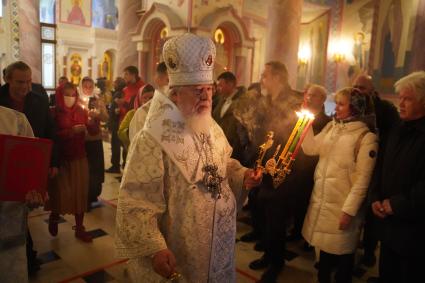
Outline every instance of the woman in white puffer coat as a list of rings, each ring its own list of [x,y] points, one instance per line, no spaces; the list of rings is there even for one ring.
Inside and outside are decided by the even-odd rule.
[[[319,155],[319,161],[316,168],[314,177],[315,183],[303,227],[302,233],[306,241],[320,250],[320,256],[318,278],[320,283],[326,283],[331,282],[331,272],[336,267],[336,283],[351,282],[352,278],[351,274],[354,263],[354,253],[358,243],[362,218],[361,208],[366,196],[369,183],[375,163],[378,148],[377,137],[374,133],[370,132],[368,127],[362,120],[366,107],[366,99],[355,88],[345,88],[337,92],[335,97],[336,105],[335,119],[327,124],[323,130],[314,137],[311,129],[307,134],[302,147],[306,155]]]

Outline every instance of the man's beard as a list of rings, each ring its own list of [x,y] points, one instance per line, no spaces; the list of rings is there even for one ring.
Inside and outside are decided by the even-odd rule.
[[[201,114],[194,114],[189,117],[186,118],[186,122],[189,127],[197,134],[204,134],[208,135],[213,122],[211,114],[208,112]]]

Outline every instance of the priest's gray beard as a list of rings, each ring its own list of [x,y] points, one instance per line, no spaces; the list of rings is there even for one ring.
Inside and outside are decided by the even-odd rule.
[[[207,113],[199,114],[194,114],[189,117],[186,118],[186,122],[189,127],[197,134],[204,134],[208,135],[210,131],[210,129],[212,125],[212,117],[211,115],[208,111]]]

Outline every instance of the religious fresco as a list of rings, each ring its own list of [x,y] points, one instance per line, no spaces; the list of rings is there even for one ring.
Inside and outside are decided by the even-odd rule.
[[[393,85],[400,78],[408,74],[410,70],[414,32],[414,26],[416,22],[416,18],[419,2],[418,0],[407,1],[395,0],[391,0],[383,1],[381,0],[379,4],[379,14],[377,14],[377,24],[376,31],[374,32],[372,45],[373,49],[370,60],[372,60],[371,65],[373,72],[374,81],[379,90],[383,93],[394,93]]]
[[[345,59],[348,66],[346,70],[346,76],[347,84],[351,84],[354,79],[360,74],[367,74],[369,67],[369,57],[371,42],[373,17],[374,13],[374,0],[357,0],[355,1],[346,1],[343,18],[344,20],[342,28],[343,34],[343,40],[348,41],[345,45],[349,45],[350,53]]]
[[[117,24],[117,20],[118,10],[116,6],[116,0],[93,0],[92,8],[93,14],[93,18],[92,23],[93,27],[100,28],[115,29]]]
[[[303,24],[301,25],[300,40],[300,49],[306,49],[306,61],[300,61],[299,59],[298,74],[298,78],[304,78],[303,82],[297,82],[297,88],[302,88],[307,83],[324,84],[325,80],[327,57],[327,48],[329,29],[329,13],[326,13],[309,23]]]
[[[112,75],[113,66],[112,55],[109,53],[111,52],[106,51],[103,55],[103,59],[101,64],[99,64],[99,76],[102,77],[106,78],[106,80],[111,81],[113,80],[113,73]]]
[[[60,21],[63,23],[85,26],[91,26],[92,16],[92,0],[60,0]]]
[[[352,84],[355,78],[360,74],[369,74],[369,61],[371,44],[373,20],[375,8],[375,0],[354,0],[352,1],[343,1],[344,5],[341,9],[341,13],[338,17],[338,24],[331,23],[330,28],[331,32],[328,44],[328,63],[326,71],[328,75],[326,86],[333,90]],[[336,17],[333,9],[331,12],[332,17]],[[335,79],[329,81],[329,74]]]

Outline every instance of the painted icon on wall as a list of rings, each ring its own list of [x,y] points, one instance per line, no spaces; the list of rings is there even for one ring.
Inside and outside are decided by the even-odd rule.
[[[92,26],[98,28],[116,29],[117,21],[117,17],[118,11],[115,5],[116,0],[92,0]]]
[[[80,55],[76,53],[71,55],[70,69],[71,75],[71,83],[75,84],[73,85],[78,85],[81,79],[82,71],[82,59]]]
[[[60,21],[64,23],[86,26],[91,26],[92,16],[92,9],[91,0],[60,0]]]
[[[103,60],[101,64],[100,65],[100,72],[99,72],[102,77],[105,77],[108,81],[112,80],[112,58],[111,54],[107,51],[103,54]]]

